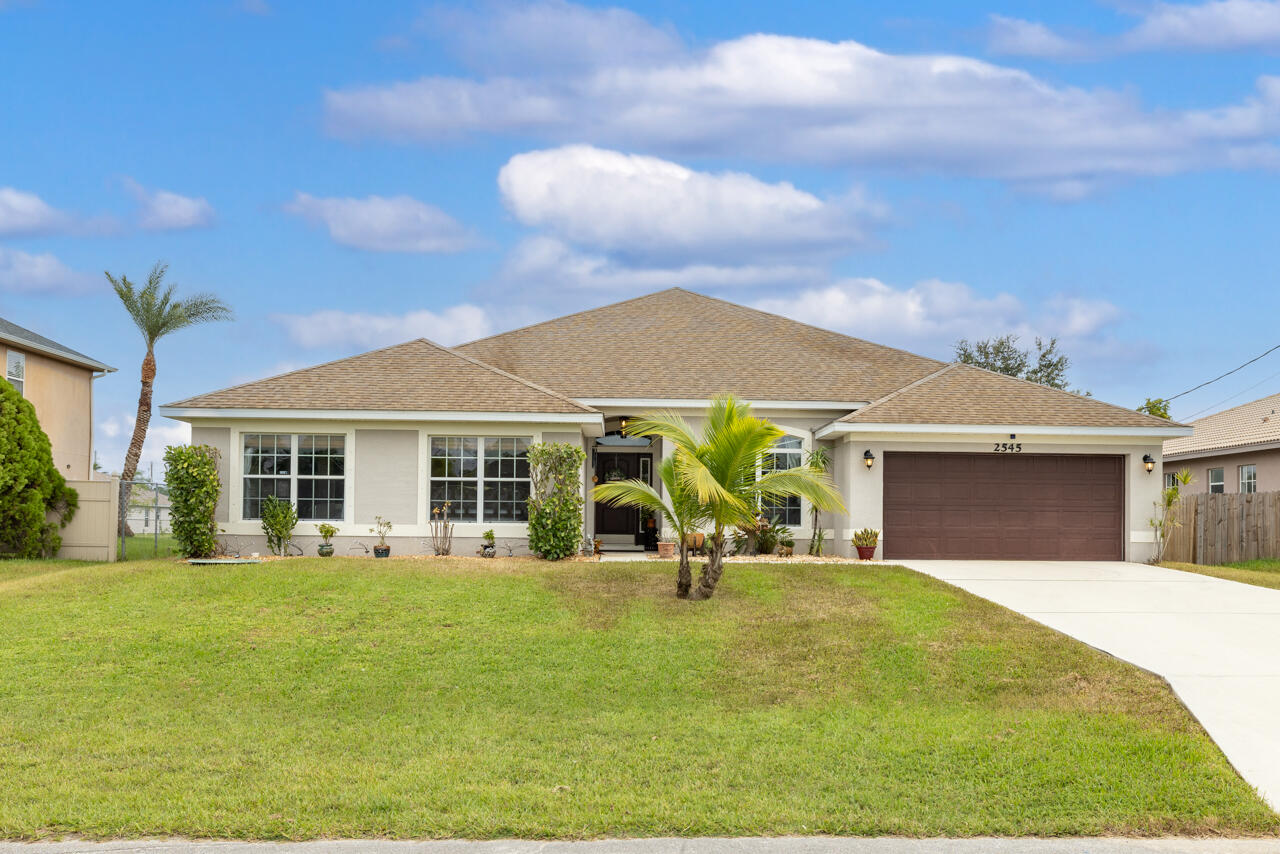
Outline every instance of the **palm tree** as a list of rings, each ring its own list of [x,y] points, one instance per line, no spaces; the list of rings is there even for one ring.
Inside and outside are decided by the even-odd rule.
[[[135,475],[150,421],[153,389],[156,372],[154,345],[164,336],[184,328],[204,323],[232,319],[232,312],[228,306],[212,294],[196,294],[184,299],[174,299],[175,285],[162,286],[168,265],[158,261],[148,275],[146,284],[139,289],[123,274],[118,279],[107,271],[106,276],[143,337],[147,349],[141,367],[141,387],[133,435],[127,451],[121,476],[122,482],[131,481]]]
[[[645,416],[628,426],[629,435],[658,436],[673,444],[674,474],[713,526],[708,559],[690,599],[710,599],[722,574],[726,547],[725,530],[755,524],[761,500],[800,496],[824,510],[844,510],[841,497],[827,474],[807,466],[761,472],[761,462],[784,432],[771,422],[751,415],[749,405],[727,396],[716,399],[708,410],[700,436],[695,433],[681,416],[666,411]]]
[[[820,508],[814,503],[811,507],[812,525],[812,534],[809,546],[809,555],[821,556],[823,547],[822,530],[819,526],[820,518]],[[828,473],[830,466],[830,455],[828,449],[822,446],[817,446],[808,453],[806,462],[809,467],[819,473]]]
[[[658,475],[664,487],[665,497],[644,480],[632,479],[601,484],[594,488],[593,496],[596,501],[616,506],[640,508],[661,515],[678,538],[679,548],[679,564],[677,580],[677,598],[688,598],[692,585],[688,539],[707,518],[681,478],[676,466],[678,458],[670,456],[662,460],[658,468]]]

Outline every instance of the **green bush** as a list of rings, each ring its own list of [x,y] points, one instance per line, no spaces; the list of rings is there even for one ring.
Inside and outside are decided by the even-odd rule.
[[[7,382],[0,380],[0,556],[26,558],[52,557],[58,550],[62,542],[58,531],[71,520],[78,505],[78,496],[57,470],[53,462],[50,442],[40,427],[33,406]]]
[[[583,507],[581,475],[585,459],[583,448],[563,443],[539,443],[529,446],[527,454],[530,468],[531,492],[528,502],[529,548],[547,560],[558,560],[576,553],[582,541]]]
[[[261,518],[262,529],[266,535],[270,551],[276,555],[287,555],[298,520],[296,509],[291,502],[268,496],[262,503]]]
[[[189,558],[213,557],[217,549],[215,510],[222,489],[218,474],[219,451],[215,448],[207,445],[167,446],[163,457],[166,466],[165,481],[169,489],[171,528],[181,554]]]

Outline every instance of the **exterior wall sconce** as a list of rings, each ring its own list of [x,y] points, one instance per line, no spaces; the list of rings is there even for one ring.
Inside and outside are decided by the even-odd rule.
[[[864,452],[863,459],[865,467],[869,470],[872,468],[875,462],[875,456],[869,449]]]
[[[1148,473],[1153,473],[1155,466],[1155,460],[1149,453],[1143,456],[1143,462],[1145,469]]]

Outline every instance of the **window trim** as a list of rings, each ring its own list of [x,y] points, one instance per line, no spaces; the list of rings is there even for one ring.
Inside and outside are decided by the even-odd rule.
[[[458,431],[452,432],[432,432],[424,431],[426,468],[425,482],[422,488],[422,499],[426,506],[426,523],[430,525],[434,504],[431,495],[434,481],[438,479],[443,482],[474,483],[476,490],[476,519],[450,519],[458,525],[481,525],[485,526],[504,525],[528,526],[527,520],[505,519],[487,519],[484,511],[486,478],[484,473],[486,440],[524,440],[527,448],[541,440],[537,433],[511,434],[492,432]],[[437,478],[432,475],[431,466],[433,458],[432,442],[437,439],[473,439],[476,444],[476,474],[474,479],[463,477],[445,477]],[[498,478],[491,479],[497,483],[507,482],[511,483],[528,482],[532,489],[531,478]]]
[[[787,439],[794,439],[799,441],[799,448],[785,449],[782,453],[799,455],[799,466],[805,465],[805,457],[811,449],[811,436],[806,432],[794,431],[778,425],[785,435],[779,437],[778,442]],[[795,524],[790,524],[783,520],[782,524],[790,529],[794,534],[803,535],[813,535],[808,525],[810,517],[809,508],[809,502],[801,495],[799,501],[799,522]],[[757,466],[757,477],[764,473],[763,459]],[[761,504],[758,509],[763,514],[763,508]]]
[[[1238,466],[1238,491],[1242,494],[1257,494],[1257,479],[1256,464],[1250,464],[1242,464]],[[1247,483],[1252,487],[1248,490],[1244,489]],[[1246,469],[1250,476],[1246,482]]]
[[[1206,479],[1207,489],[1210,494],[1225,494],[1225,467],[1209,467],[1206,471]],[[1215,483],[1213,476],[1216,471],[1221,479]],[[1217,491],[1213,490],[1215,485],[1221,488]]]
[[[299,517],[298,524],[317,525],[326,523],[335,524],[350,524],[352,519],[351,505],[353,492],[352,471],[354,434],[349,430],[336,430],[319,427],[312,429],[289,428],[271,429],[265,427],[257,430],[245,429],[234,431],[236,442],[234,473],[236,516],[241,523],[260,524],[260,517],[245,517],[245,483],[250,477],[289,481],[289,501],[298,508],[298,462],[301,436],[341,436],[343,440],[343,473],[341,477],[307,475],[302,478],[337,480],[343,481],[343,515],[341,519],[306,519]],[[246,437],[251,435],[289,436],[290,446],[290,472],[287,476],[273,475],[249,475],[244,470],[244,453]]]
[[[10,348],[6,348],[5,354],[5,370],[4,379],[17,390],[19,394],[25,398],[25,391],[27,383],[27,354],[23,351]],[[15,375],[10,373],[10,358],[17,356],[21,366],[22,375],[17,378],[17,384],[15,384]]]

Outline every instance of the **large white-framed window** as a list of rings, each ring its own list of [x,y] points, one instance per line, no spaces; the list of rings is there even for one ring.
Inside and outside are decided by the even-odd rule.
[[[345,517],[345,472],[346,438],[344,434],[244,433],[242,437],[242,494],[241,517],[246,520],[261,519],[262,502],[269,497],[294,502],[300,521],[342,521]]]
[[[428,521],[434,510],[448,502],[450,519],[457,522],[526,522],[528,518],[527,501],[530,489],[527,449],[533,440],[529,437],[433,436],[430,440]]]
[[[765,454],[761,464],[761,472],[766,472],[798,468],[803,465],[803,440],[799,437],[787,435],[777,440],[771,453]],[[783,498],[764,498],[761,502],[761,514],[786,526],[800,526],[802,522],[802,504],[799,496],[790,496]]]
[[[1243,494],[1248,493],[1257,493],[1257,487],[1256,465],[1253,464],[1239,465],[1239,492]]]
[[[1225,492],[1224,468],[1209,468],[1207,471],[1207,481],[1209,493],[1216,494],[1221,494]]]
[[[24,395],[26,358],[26,354],[18,351],[8,350],[6,354],[5,373],[5,379],[17,390],[20,395]]]

